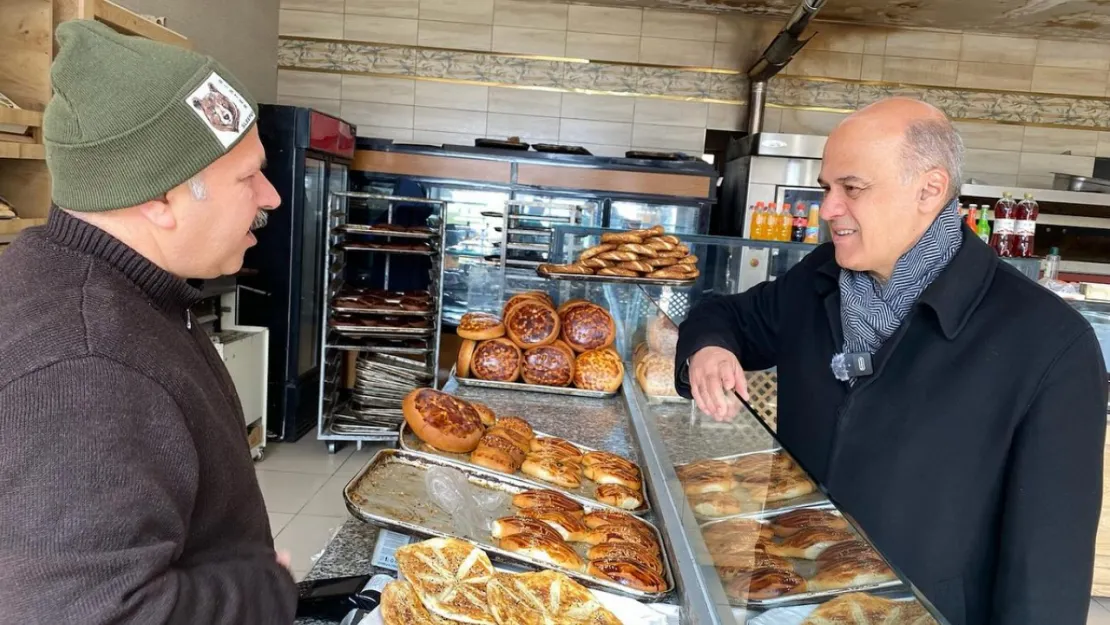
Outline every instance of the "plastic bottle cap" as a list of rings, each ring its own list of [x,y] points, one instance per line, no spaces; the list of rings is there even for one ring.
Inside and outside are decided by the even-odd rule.
[[[1059,255],[1059,249],[1056,247],[1051,247],[1049,251],[1049,255]]]

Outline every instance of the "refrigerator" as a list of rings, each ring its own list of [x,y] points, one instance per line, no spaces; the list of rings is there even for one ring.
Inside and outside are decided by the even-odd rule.
[[[324,255],[329,191],[347,191],[350,165],[355,149],[355,126],[340,119],[308,108],[261,104],[258,125],[267,160],[263,172],[280,194],[282,205],[270,213],[267,226],[256,233],[258,244],[247,252],[240,284],[240,323],[269,327],[268,438],[289,442],[295,441],[316,426],[319,407],[319,381],[322,347]]]

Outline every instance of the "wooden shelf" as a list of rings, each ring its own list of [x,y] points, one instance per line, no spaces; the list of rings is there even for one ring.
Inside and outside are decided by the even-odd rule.
[[[186,48],[191,48],[191,44],[187,38],[177,32],[148,20],[125,8],[108,0],[85,0],[84,4],[91,7],[92,14],[88,17],[105,23],[117,30],[126,34],[140,36],[157,41]]]
[[[0,159],[12,159],[45,160],[45,149],[44,145],[35,143],[13,142],[0,139]]]

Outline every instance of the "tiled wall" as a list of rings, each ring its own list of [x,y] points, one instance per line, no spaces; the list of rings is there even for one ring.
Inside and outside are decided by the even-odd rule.
[[[282,0],[279,30],[284,35],[632,63],[739,70],[748,67],[782,23],[742,17],[509,0]],[[700,151],[706,129],[739,129],[745,112],[743,105],[458,84],[436,81],[280,70],[278,84],[279,101],[309,105],[339,114],[359,125],[361,134],[435,143],[470,143],[475,136],[518,136],[527,141],[581,144],[599,154],[621,154],[631,148]],[[820,33],[787,69],[785,75],[986,89],[1051,92],[1074,96],[1108,96],[1110,45],[953,33],[865,28],[823,23],[814,28]],[[1090,175],[1095,155],[1110,156],[1110,132],[970,122],[959,124],[968,144],[968,174],[990,184],[1050,187],[1052,171]],[[826,134],[845,114],[818,110],[770,108],[766,130]]]

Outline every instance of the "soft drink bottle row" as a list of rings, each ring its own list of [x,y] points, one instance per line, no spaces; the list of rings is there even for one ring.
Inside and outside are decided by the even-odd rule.
[[[819,204],[811,204],[808,211],[803,203],[794,204],[784,203],[781,209],[773,202],[767,205],[763,202],[758,202],[750,209],[752,216],[750,234],[750,239],[757,240],[808,243],[814,244],[818,243],[819,225]]]
[[[1039,206],[1031,193],[1025,193],[1022,202],[1015,202],[1012,193],[1006,191],[994,206],[994,228],[990,242],[993,249],[1002,257],[1028,258],[1034,256],[1036,220],[1039,215]]]

